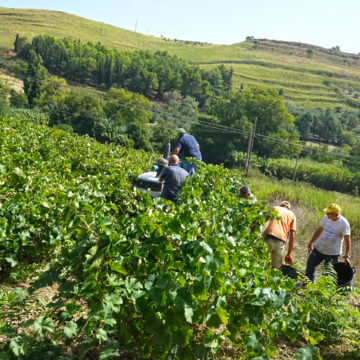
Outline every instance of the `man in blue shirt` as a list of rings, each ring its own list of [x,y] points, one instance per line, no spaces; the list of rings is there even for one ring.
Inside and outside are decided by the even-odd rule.
[[[194,136],[186,134],[185,129],[180,128],[176,131],[179,136],[178,142],[173,153],[175,155],[181,154],[184,158],[188,157],[197,159],[202,161],[202,156],[200,150],[200,146]],[[185,161],[184,162],[183,168],[191,175],[195,173],[196,165]]]
[[[180,186],[185,180],[185,178],[189,175],[188,172],[179,166],[179,159],[177,155],[172,155],[169,162],[169,166],[165,168],[161,176],[161,181],[165,181],[163,191],[161,196],[166,199],[178,204],[179,200],[176,196],[179,190]]]

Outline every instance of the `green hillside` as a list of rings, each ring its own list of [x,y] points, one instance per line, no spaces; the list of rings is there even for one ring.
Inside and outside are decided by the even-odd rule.
[[[331,50],[307,44],[286,42],[270,40],[252,40],[230,45],[215,45],[187,41],[171,40],[148,36],[61,12],[42,10],[0,8],[0,45],[12,49],[16,33],[31,38],[36,35],[46,34],[56,37],[69,37],[83,41],[102,42],[106,47],[122,50],[136,50],[140,49],[159,50],[166,50],[170,53],[185,59],[194,64],[207,68],[223,64],[234,68],[233,86],[235,90],[242,85],[247,86],[264,85],[282,90],[286,102],[297,106],[329,108],[356,109],[360,107],[360,55],[343,53],[338,50]]]

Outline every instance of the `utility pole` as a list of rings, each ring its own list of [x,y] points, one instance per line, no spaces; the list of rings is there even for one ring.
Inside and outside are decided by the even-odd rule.
[[[135,29],[135,34],[137,31],[137,27],[138,21],[136,18]]]
[[[254,127],[252,132],[249,135],[249,139],[247,153],[245,168],[245,177],[248,177],[248,173],[250,165],[251,154],[253,146],[256,129],[257,121],[257,117],[255,117]]]

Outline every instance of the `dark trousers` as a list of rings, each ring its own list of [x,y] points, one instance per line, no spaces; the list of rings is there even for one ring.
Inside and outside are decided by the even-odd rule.
[[[185,169],[189,174],[190,175],[194,175],[196,171],[196,164],[184,161],[183,161],[182,165],[183,169]]]
[[[339,255],[327,255],[323,254],[314,248],[312,252],[310,254],[308,258],[307,263],[305,275],[309,278],[309,280],[313,282],[315,278],[315,271],[317,266],[324,260],[326,266],[330,261],[334,264],[338,262],[338,259]]]

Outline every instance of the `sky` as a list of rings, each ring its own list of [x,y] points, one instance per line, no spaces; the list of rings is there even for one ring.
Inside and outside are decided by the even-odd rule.
[[[199,41],[217,44],[231,44],[244,41],[247,36],[277,40],[300,42],[330,48],[334,46],[339,46],[341,51],[358,54],[360,50],[360,0],[226,0],[83,0],[0,0],[0,7],[58,10],[116,26],[125,29],[139,32],[146,35],[161,36],[172,39]]]

